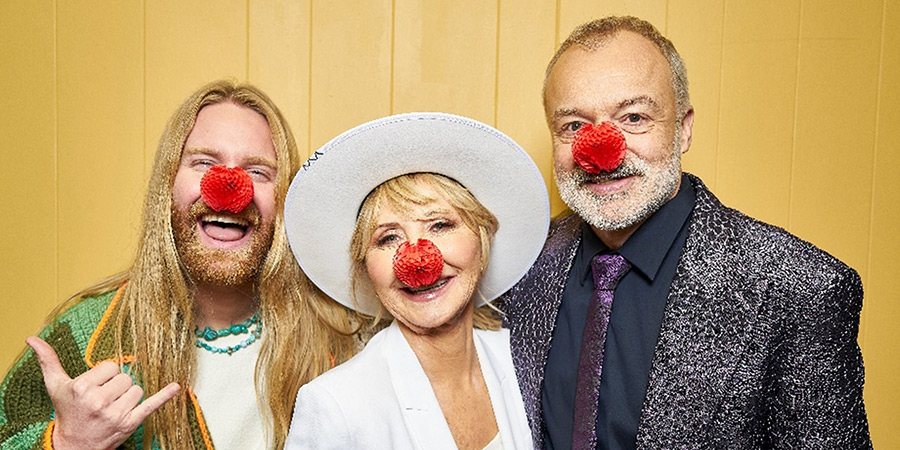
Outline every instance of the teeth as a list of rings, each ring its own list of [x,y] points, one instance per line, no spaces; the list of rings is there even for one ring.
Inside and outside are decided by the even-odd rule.
[[[410,292],[415,293],[419,293],[440,288],[441,287],[446,284],[447,280],[441,280],[434,284],[427,286],[419,288],[407,288]]]
[[[230,216],[214,214],[210,214],[203,217],[203,222],[216,222],[226,224],[241,226],[247,226],[247,223],[244,221]]]

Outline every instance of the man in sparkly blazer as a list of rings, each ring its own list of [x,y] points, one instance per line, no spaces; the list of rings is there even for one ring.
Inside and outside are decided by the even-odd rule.
[[[863,290],[858,273],[825,252],[779,228],[761,223],[721,204],[696,176],[681,173],[680,157],[690,146],[693,120],[684,65],[674,46],[649,23],[632,17],[611,17],[580,25],[564,43],[549,64],[544,89],[544,107],[553,139],[555,175],[561,196],[574,213],[555,219],[540,259],[505,298],[506,325],[510,328],[512,351],[536,448],[871,448],[862,396],[864,373],[857,337]],[[588,170],[573,154],[572,146],[596,125],[620,131],[626,143],[622,161],[609,170]],[[615,286],[611,311],[602,319],[589,308],[594,291],[592,260],[596,254],[622,255],[629,268]],[[585,381],[601,379],[593,398],[581,396]],[[600,336],[599,352],[586,351],[590,336]],[[582,365],[585,354],[601,363],[588,371]],[[586,429],[590,438],[582,439],[577,431]]]

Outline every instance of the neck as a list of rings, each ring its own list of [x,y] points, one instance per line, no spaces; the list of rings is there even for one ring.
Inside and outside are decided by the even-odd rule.
[[[616,250],[620,248],[640,226],[644,221],[639,222],[622,230],[602,230],[592,226],[592,230],[607,247],[612,250]]]
[[[480,376],[480,368],[474,344],[473,331],[473,309],[469,307],[461,318],[439,330],[425,334],[416,333],[398,320],[398,326],[413,350],[432,384],[455,383],[465,383],[471,381],[474,374]]]
[[[197,310],[196,317],[197,326],[203,328],[208,326],[214,328],[223,328],[234,323],[238,323],[250,317],[255,313],[259,306],[256,300],[256,289],[252,284],[231,287],[212,285],[198,285],[195,294],[195,301]]]

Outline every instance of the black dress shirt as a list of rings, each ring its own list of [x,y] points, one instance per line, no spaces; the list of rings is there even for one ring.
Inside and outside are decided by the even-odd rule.
[[[597,421],[598,449],[635,449],[637,431],[651,367],[669,290],[686,240],[689,220],[695,201],[695,193],[690,181],[683,176],[679,192],[641,225],[615,253],[621,254],[633,266],[616,288],[606,341]],[[582,233],[582,240],[578,248],[568,277],[553,334],[545,372],[541,399],[545,424],[544,438],[547,449],[570,449],[573,423],[575,390],[581,343],[587,309],[593,290],[591,260],[597,253],[612,253],[585,223]]]

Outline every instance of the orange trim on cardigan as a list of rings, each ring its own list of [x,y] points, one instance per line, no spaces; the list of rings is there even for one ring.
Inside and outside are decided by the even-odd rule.
[[[89,368],[93,368],[98,362],[93,361],[93,353],[95,345],[102,331],[107,324],[110,318],[114,312],[119,301],[125,290],[126,283],[119,288],[103,315],[97,327],[92,334],[86,347],[84,359]],[[133,362],[135,358],[134,355],[123,355],[121,363],[125,364]],[[110,358],[109,361],[116,362],[114,358]]]
[[[42,448],[45,450],[53,450],[52,437],[53,430],[55,426],[55,421],[50,421],[48,424],[43,436]]]
[[[192,389],[188,386],[187,392],[195,411],[197,422],[205,445],[208,450],[213,450],[214,448],[206,425],[197,398]]]

